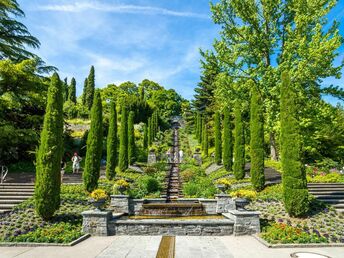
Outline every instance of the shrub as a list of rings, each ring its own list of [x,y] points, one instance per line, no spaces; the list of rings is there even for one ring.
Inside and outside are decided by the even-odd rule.
[[[182,177],[183,182],[187,182],[190,181],[195,178],[196,174],[197,175],[194,169],[190,168],[188,168],[181,172],[180,173],[181,179]]]
[[[262,191],[258,193],[257,199],[267,201],[274,200],[283,201],[283,191],[282,184],[275,184],[277,185],[268,186]]]
[[[332,172],[332,173],[320,175],[317,175],[313,177],[309,176],[307,176],[307,182],[310,183],[343,183],[344,181],[344,176],[339,174],[339,173]]]
[[[151,166],[148,166],[144,168],[144,173],[149,174],[153,174],[157,172],[157,169],[155,167]]]
[[[223,162],[224,166],[227,171],[232,171],[233,150],[233,143],[232,130],[231,119],[230,110],[227,106],[224,111],[223,133]]]
[[[215,152],[215,163],[217,164],[221,164],[222,160],[222,144],[221,125],[221,121],[220,114],[221,113],[217,112],[215,114]]]
[[[198,197],[209,198],[213,198],[217,191],[217,190],[213,183],[212,184],[212,180],[206,177],[197,177],[196,179],[183,184],[183,193],[188,197]]]
[[[242,119],[241,114],[241,106],[239,102],[235,102],[235,114],[234,112],[235,119],[234,141],[234,158],[233,171],[236,179],[241,179],[245,177],[245,173],[244,169],[245,163],[245,148],[244,131]]]
[[[114,178],[115,176],[115,170],[117,163],[117,115],[116,106],[115,102],[112,101],[110,104],[110,112],[109,127],[107,139],[107,153],[106,174],[106,178],[110,180]]]
[[[119,160],[119,170],[121,171],[125,171],[128,167],[128,125],[127,118],[128,120],[127,113],[127,108],[124,104],[122,107],[121,116],[120,139]]]
[[[257,197],[257,192],[252,190],[249,190],[241,189],[230,193],[231,198],[232,197],[241,198],[245,198],[251,200],[256,199]]]

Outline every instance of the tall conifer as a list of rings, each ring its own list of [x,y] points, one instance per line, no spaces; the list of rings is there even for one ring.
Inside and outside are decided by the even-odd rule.
[[[220,114],[218,110],[215,114],[215,161],[217,164],[221,164],[222,160],[222,149],[221,124]]]
[[[147,149],[148,145],[148,130],[146,122],[144,125],[143,138],[143,148],[146,149]]]
[[[245,173],[244,169],[245,165],[245,146],[244,135],[244,131],[241,113],[241,106],[238,100],[235,104],[234,111],[235,120],[234,139],[234,158],[233,171],[236,179],[242,179],[245,177]]]
[[[151,146],[152,144],[152,136],[151,129],[152,131],[151,126],[151,118],[148,118],[147,134],[148,146]]]
[[[233,159],[233,139],[232,134],[231,117],[230,110],[227,106],[224,110],[223,134],[223,162],[224,166],[227,171],[232,171]]]
[[[301,157],[301,137],[299,125],[299,121],[297,115],[298,111],[297,100],[297,95],[290,83],[290,79],[288,71],[282,74],[281,97],[280,107],[281,139],[281,160],[283,173],[282,178],[284,204],[287,212],[292,216],[302,216],[308,211],[309,205],[308,193],[305,169]]]
[[[119,167],[120,171],[125,171],[128,167],[128,119],[127,108],[124,104],[122,107],[121,118],[120,136],[120,140],[119,159]]]
[[[74,103],[76,103],[76,81],[74,77],[71,79],[71,83],[69,87],[69,94],[68,99]]]
[[[203,155],[205,158],[208,157],[208,152],[209,146],[208,135],[207,124],[205,118],[203,118],[203,128],[202,132],[203,134],[202,145]]]
[[[251,96],[250,124],[250,145],[251,167],[250,171],[251,181],[253,186],[255,190],[260,191],[264,188],[265,183],[264,166],[264,136],[263,113],[263,106],[262,99],[259,93],[255,84],[250,80]]]
[[[135,160],[135,142],[134,123],[134,112],[132,111],[129,112],[128,125],[128,160],[130,165],[134,164]]]
[[[107,153],[106,174],[106,178],[110,180],[114,178],[116,173],[115,169],[117,164],[118,155],[117,154],[117,118],[116,103],[113,101],[111,101],[110,106],[110,112],[109,127],[107,139]]]
[[[86,104],[86,99],[88,87],[88,82],[87,78],[85,78],[84,83],[83,91],[82,96],[82,105],[85,106]]]
[[[48,96],[47,100],[46,113],[44,117],[43,128],[41,133],[40,144],[37,154],[36,161],[35,199],[35,208],[37,213],[45,220],[50,219],[59,207],[60,203],[60,188],[61,178],[60,173],[61,165],[61,161],[63,153],[63,91],[61,82],[57,73],[53,73],[48,91]]]
[[[102,111],[102,103],[99,90],[94,93],[94,98],[90,116],[91,120],[90,128],[87,139],[87,149],[85,161],[85,169],[83,175],[83,179],[84,185],[87,191],[91,192],[98,187],[98,181],[100,174],[100,170],[101,160],[103,141],[103,134]]]
[[[89,109],[92,107],[94,97],[95,85],[95,73],[94,66],[91,66],[90,72],[88,77],[87,80],[87,89],[85,97],[86,105]]]

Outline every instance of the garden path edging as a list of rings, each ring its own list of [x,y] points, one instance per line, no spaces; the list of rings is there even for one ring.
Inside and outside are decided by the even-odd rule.
[[[90,234],[86,234],[69,243],[44,243],[26,242],[0,242],[0,247],[40,247],[59,246],[64,246],[62,247],[70,246],[70,247],[75,245],[85,240],[91,236]]]
[[[300,244],[271,244],[266,241],[257,235],[250,235],[253,237],[258,241],[265,246],[269,248],[312,248],[331,247],[344,247],[344,243],[318,243]]]

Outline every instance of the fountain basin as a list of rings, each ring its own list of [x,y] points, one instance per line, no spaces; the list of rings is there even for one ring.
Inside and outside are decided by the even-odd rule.
[[[172,202],[170,203],[147,203],[143,204],[141,209],[138,215],[162,216],[172,217],[185,216],[199,216],[206,215],[206,213],[201,203],[184,203]]]

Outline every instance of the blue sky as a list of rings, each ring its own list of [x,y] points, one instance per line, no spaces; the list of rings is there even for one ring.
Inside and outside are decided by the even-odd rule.
[[[23,21],[31,33],[41,41],[41,48],[35,52],[49,64],[58,67],[61,77],[75,77],[77,81],[77,95],[81,94],[84,79],[88,74],[90,66],[94,64],[96,71],[96,87],[103,87],[110,83],[118,84],[129,80],[137,83],[146,78],[155,81],[168,88],[173,88],[185,98],[190,99],[194,94],[193,90],[199,80],[200,73],[199,56],[199,48],[207,49],[211,47],[213,40],[218,34],[219,28],[213,24],[210,17],[209,0],[62,0],[18,0],[19,4],[27,15]],[[342,0],[332,11],[329,17],[330,21],[335,18],[343,23],[341,27],[342,35],[344,30],[344,4]],[[337,80],[331,78],[324,80],[324,85],[335,83],[344,86],[344,79]],[[340,50],[340,56],[336,61],[337,65],[344,56],[344,46]],[[332,98],[327,98],[332,103],[337,102]]]

